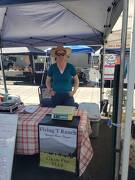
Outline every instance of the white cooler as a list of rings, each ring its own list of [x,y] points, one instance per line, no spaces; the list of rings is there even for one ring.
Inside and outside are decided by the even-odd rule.
[[[99,105],[95,103],[80,103],[79,105],[79,109],[82,109],[87,111],[89,120],[90,120],[90,123],[92,128],[92,132],[91,137],[94,137],[95,138],[99,136],[99,130],[101,117],[100,112]]]

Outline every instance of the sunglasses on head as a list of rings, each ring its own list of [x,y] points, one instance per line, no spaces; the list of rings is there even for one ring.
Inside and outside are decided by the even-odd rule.
[[[57,56],[65,56],[65,53],[56,53]]]

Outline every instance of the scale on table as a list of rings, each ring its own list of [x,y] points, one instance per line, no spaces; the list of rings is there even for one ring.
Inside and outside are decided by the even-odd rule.
[[[15,111],[19,108],[19,106],[23,104],[21,101],[20,97],[18,96],[14,96],[8,95],[4,101],[2,102],[0,102],[0,112],[6,112],[9,113],[7,112],[12,113]]]
[[[71,106],[57,106],[52,110],[51,117],[52,119],[63,120],[72,121],[73,119],[74,114],[75,116],[75,107]]]

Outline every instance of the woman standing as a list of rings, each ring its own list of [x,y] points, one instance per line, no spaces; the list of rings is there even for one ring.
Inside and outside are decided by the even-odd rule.
[[[71,49],[69,48],[65,48],[62,46],[58,46],[57,48],[53,48],[51,52],[52,56],[55,58],[56,62],[57,63],[52,64],[49,69],[48,72],[46,81],[46,85],[48,90],[52,97],[52,103],[54,107],[58,105],[64,105],[71,106],[75,106],[74,100],[73,96],[77,90],[79,86],[79,80],[75,69],[73,65],[67,62],[67,59],[71,53]]]

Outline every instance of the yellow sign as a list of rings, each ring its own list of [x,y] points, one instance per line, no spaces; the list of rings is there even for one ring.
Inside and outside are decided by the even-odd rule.
[[[42,166],[52,168],[59,169],[72,172],[76,172],[76,158],[74,157],[60,155],[56,154],[53,154],[42,152],[40,154],[40,166]]]

